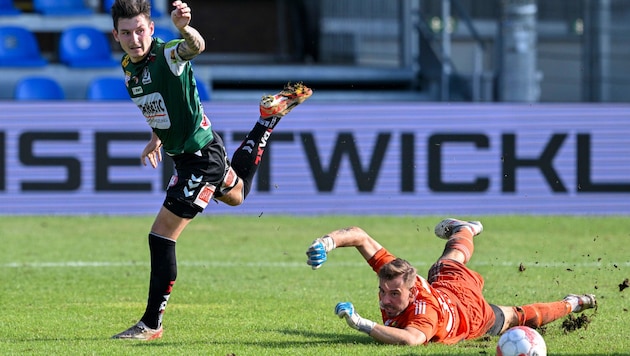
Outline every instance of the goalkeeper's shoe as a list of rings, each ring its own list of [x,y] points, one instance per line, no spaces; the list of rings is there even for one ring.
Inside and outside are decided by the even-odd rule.
[[[120,333],[113,336],[112,339],[119,339],[142,340],[147,341],[157,339],[162,337],[163,329],[161,325],[158,329],[154,329],[147,327],[145,323],[140,321],[128,329]]]
[[[578,313],[584,310],[593,308],[597,308],[597,303],[595,295],[591,294],[585,294],[581,295],[573,294],[568,294],[563,300],[569,302],[573,306],[572,312]]]
[[[273,118],[281,118],[291,111],[293,108],[302,103],[312,95],[313,91],[301,82],[292,84],[288,83],[282,91],[274,95],[267,95],[263,96],[260,102],[260,118],[267,120]]]
[[[456,232],[462,228],[466,228],[470,229],[474,236],[479,235],[483,230],[483,226],[480,221],[464,221],[452,218],[448,218],[443,220],[435,226],[435,230],[434,231],[436,236],[443,239],[448,239]]]

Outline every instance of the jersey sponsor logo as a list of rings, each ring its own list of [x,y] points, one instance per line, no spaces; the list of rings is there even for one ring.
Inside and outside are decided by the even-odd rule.
[[[164,100],[160,93],[153,93],[138,97],[132,99],[141,111],[150,127],[160,129],[168,129],[171,125],[170,121]]]
[[[207,206],[210,200],[214,194],[216,187],[213,185],[206,183],[206,185],[202,187],[193,203],[203,209],[205,209]]]
[[[139,86],[132,88],[132,92],[134,95],[138,95],[143,93],[143,88]]]

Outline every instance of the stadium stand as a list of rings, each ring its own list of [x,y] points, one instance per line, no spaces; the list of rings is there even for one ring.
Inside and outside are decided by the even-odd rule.
[[[113,58],[113,53],[106,34],[99,30],[88,26],[75,26],[62,30],[59,42],[59,58],[60,62],[70,67],[77,68],[98,68],[119,66],[119,61]]]
[[[33,7],[34,11],[46,16],[72,16],[91,15],[95,12],[91,8],[87,6],[83,0],[33,0]]]
[[[30,30],[17,26],[2,26],[0,29],[0,67],[42,67],[47,65],[48,61],[42,56],[36,36]]]
[[[0,16],[14,16],[22,14],[21,10],[15,7],[13,0],[0,0]]]
[[[150,0],[151,6],[151,17],[154,18],[162,17],[164,15],[163,14],[157,7],[154,0],[152,0],[151,2]],[[103,0],[102,5],[102,9],[105,13],[110,14],[111,12],[111,8],[115,0]]]
[[[280,18],[283,25],[269,27],[262,38],[250,39],[232,50],[233,43],[239,43],[241,37],[221,36],[212,39],[212,46],[195,59],[195,77],[209,87],[212,101],[223,100],[249,101],[259,99],[260,90],[299,78],[320,88],[318,99],[323,97],[322,89],[351,84],[353,89],[366,87],[372,89],[406,87],[413,78],[414,73],[410,68],[391,65],[375,66],[351,66],[344,63],[294,62],[290,52],[293,45],[285,39],[289,23]],[[66,94],[66,100],[85,100],[89,81],[100,76],[122,76],[120,65],[122,51],[110,36],[112,26],[110,12],[111,0],[83,0],[95,12],[88,16],[50,16],[34,11],[33,0],[14,0],[15,6],[23,11],[20,16],[1,16],[0,21],[4,25],[23,25],[37,36],[43,56],[50,64],[38,69],[0,68],[0,99],[12,99],[14,86],[21,77],[27,75],[49,76],[61,84]],[[75,26],[90,26],[104,34],[113,52],[113,60],[107,59],[109,66],[95,67],[96,61],[84,60],[72,63],[64,62],[60,47],[62,31]],[[248,9],[250,16],[259,19],[262,10],[266,15],[277,13],[277,3],[273,0],[261,0],[256,7]],[[215,33],[216,27],[232,23],[224,15],[218,20],[196,22],[203,33]],[[154,17],[157,37],[168,37],[160,28],[173,29],[170,16]],[[154,9],[168,16],[170,1],[154,0]],[[197,13],[204,13],[213,7],[205,2],[200,2],[196,5]],[[279,45],[272,48],[265,46],[263,50],[258,49],[259,45],[267,39]],[[394,56],[402,51],[390,49],[386,51]],[[239,7],[227,0],[224,6]],[[326,33],[327,26],[319,32]],[[364,62],[358,56],[357,62]],[[366,45],[359,48],[375,47]]]
[[[89,83],[86,96],[88,100],[96,101],[129,100],[129,95],[126,88],[124,80],[120,77],[96,77]]]
[[[178,38],[180,38],[179,34],[174,31],[170,28],[168,27],[158,26],[156,25],[154,29],[154,33],[153,37],[156,37],[161,39],[166,42]]]
[[[97,101],[112,100],[129,100],[129,96],[122,77],[116,77],[105,76],[92,79],[88,85],[86,97],[89,100]],[[195,78],[199,95],[201,101],[210,101],[211,97],[207,86],[201,78]]]
[[[14,91],[14,100],[65,100],[65,95],[63,89],[57,81],[51,78],[40,76],[29,76],[21,79],[17,84]]]
[[[201,78],[197,77],[195,77],[195,79],[197,86],[199,97],[201,101],[210,101],[211,98],[210,93],[207,86]]]

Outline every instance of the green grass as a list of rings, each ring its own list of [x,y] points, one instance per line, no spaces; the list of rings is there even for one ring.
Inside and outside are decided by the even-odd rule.
[[[314,272],[305,263],[305,251],[312,240],[334,229],[354,225],[361,226],[393,253],[412,262],[423,275],[443,250],[443,241],[434,237],[431,230],[442,217],[319,217],[307,218],[268,216],[255,217],[201,216],[191,223],[178,242],[179,276],[165,316],[164,338],[150,343],[110,340],[110,336],[135,323],[144,311],[149,275],[147,233],[153,217],[0,217],[0,272],[2,288],[0,295],[0,354],[7,355],[397,355],[493,355],[497,338],[474,340],[451,346],[435,344],[417,347],[385,346],[350,328],[332,312],[337,302],[352,301],[360,315],[381,322],[377,302],[377,278],[354,249],[336,249],[322,268]],[[485,296],[491,303],[511,305],[560,299],[569,293],[596,293],[601,304],[597,312],[587,311],[592,320],[588,328],[565,334],[559,321],[549,325],[544,334],[550,355],[628,355],[630,348],[629,290],[619,291],[619,284],[630,275],[629,230],[627,217],[576,217],[480,216],[486,230],[476,241],[476,251],[469,266],[483,274],[486,280]]]

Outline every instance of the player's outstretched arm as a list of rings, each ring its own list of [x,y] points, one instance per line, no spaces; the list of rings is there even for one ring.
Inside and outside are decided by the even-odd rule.
[[[412,346],[425,344],[427,341],[426,335],[420,330],[410,327],[402,329],[378,324],[377,323],[370,334],[371,337],[383,343],[388,344],[405,345]]]
[[[410,345],[419,345],[426,343],[426,335],[417,329],[409,327],[404,329],[400,329],[388,326],[380,325],[368,319],[362,317],[356,312],[352,303],[348,302],[341,302],[336,305],[335,310],[335,314],[341,318],[345,318],[347,324],[354,329],[365,333],[379,341],[387,344]]]
[[[358,227],[349,227],[333,231],[324,236],[314,240],[307,250],[306,254],[308,258],[307,263],[314,269],[319,268],[327,260],[327,256],[329,252],[336,248],[343,247],[355,247],[367,261],[383,247],[362,229]]]
[[[205,41],[199,32],[194,28],[189,25],[192,17],[191,12],[191,8],[185,3],[179,0],[172,2],[173,7],[175,8],[171,13],[171,19],[176,28],[177,28],[185,41],[178,45],[177,52],[182,59],[191,60],[205,50]]]

